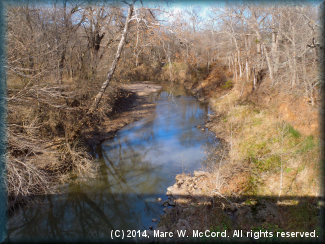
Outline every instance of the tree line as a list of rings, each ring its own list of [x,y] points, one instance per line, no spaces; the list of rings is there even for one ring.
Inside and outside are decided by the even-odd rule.
[[[320,62],[322,53],[321,18],[323,4],[307,4],[292,2],[288,2],[281,4],[243,2],[234,4],[226,4],[222,7],[211,6],[211,10],[206,18],[202,17],[203,11],[202,7],[192,7],[179,13],[173,24],[177,30],[182,40],[178,45],[184,59],[196,67],[205,66],[208,72],[210,64],[217,60],[228,66],[235,79],[239,78],[246,81],[252,80],[256,89],[258,76],[267,74],[272,86],[283,87],[288,90],[303,89],[305,96],[311,98],[312,105],[314,105],[314,98],[321,82],[318,66]]]

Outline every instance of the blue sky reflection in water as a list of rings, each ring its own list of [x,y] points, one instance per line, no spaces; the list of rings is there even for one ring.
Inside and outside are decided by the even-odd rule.
[[[155,112],[148,117],[125,127],[119,131],[113,140],[109,140],[94,148],[94,154],[97,156],[101,174],[97,179],[90,179],[86,182],[75,182],[70,184],[64,194],[39,197],[34,205],[24,208],[9,219],[8,225],[11,241],[24,241],[41,239],[66,241],[77,240],[94,240],[98,238],[104,241],[109,236],[112,229],[125,229],[141,230],[157,224],[151,222],[152,218],[158,219],[163,212],[163,207],[160,202],[155,202],[156,198],[160,197],[165,201],[167,188],[175,183],[175,175],[182,172],[189,173],[202,168],[202,162],[205,158],[203,145],[217,143],[214,133],[194,127],[198,125],[203,126],[210,110],[208,106],[199,102],[193,97],[187,94],[182,86],[176,84],[172,90],[169,83],[162,83],[164,91],[150,97],[158,103]],[[182,95],[177,99],[175,95]]]
[[[129,169],[126,177],[130,177],[138,183],[143,182],[145,186],[142,187],[134,184],[128,186],[130,190],[145,194],[152,193],[165,194],[166,188],[174,182],[175,174],[184,172],[190,174],[193,170],[202,168],[201,162],[205,157],[202,145],[214,143],[216,139],[213,133],[194,127],[198,125],[203,126],[209,112],[207,105],[199,103],[194,97],[187,95],[181,86],[175,88],[174,97],[169,96],[168,91],[164,91],[159,95],[155,112],[150,116],[142,120],[127,126],[118,132],[116,138],[103,143],[100,150],[105,154],[102,158],[106,164],[117,166],[120,171],[122,168]],[[142,181],[140,177],[135,177],[132,172],[133,168],[138,175],[140,170],[145,178],[152,178],[153,182],[160,178],[164,178],[155,183],[160,185],[160,187],[152,185],[151,182]],[[164,84],[166,90],[168,89],[168,84]],[[182,95],[177,99],[175,95]]]

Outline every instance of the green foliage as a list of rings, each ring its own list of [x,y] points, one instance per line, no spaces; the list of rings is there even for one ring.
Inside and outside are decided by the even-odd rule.
[[[292,127],[292,125],[288,123],[282,122],[277,125],[279,131],[285,135],[289,135],[287,136],[292,137],[296,139],[300,138],[301,136],[300,132]]]
[[[256,205],[257,203],[257,201],[255,200],[249,199],[245,201],[245,204],[248,205]]]
[[[258,193],[258,186],[259,180],[257,176],[253,174],[251,175],[250,176],[248,182],[247,187],[246,189],[247,193],[254,195],[257,195]]]
[[[263,141],[265,142],[257,143],[252,142],[250,143],[245,143],[245,145],[243,145],[247,148],[248,156],[250,157],[254,157],[252,158],[258,157],[260,158],[264,156],[270,152],[271,151],[267,146],[267,142]]]
[[[303,144],[302,148],[299,150],[297,151],[303,153],[308,151],[314,148],[316,145],[314,141],[314,139],[312,135],[309,136],[304,140],[302,144]]]
[[[220,87],[224,89],[229,89],[233,87],[233,84],[231,80],[228,80],[225,84]]]
[[[293,170],[290,168],[286,168],[285,171],[287,173],[291,172]]]
[[[288,130],[289,135],[297,139],[298,138],[302,137],[301,136],[300,132],[292,127],[290,124],[287,124],[286,126],[286,130]]]
[[[281,157],[278,155],[271,155],[270,157],[264,158],[257,158],[259,159],[254,158],[254,157],[250,159],[252,164],[254,164],[255,168],[258,172],[262,172],[267,171],[277,172],[280,170],[281,164]]]

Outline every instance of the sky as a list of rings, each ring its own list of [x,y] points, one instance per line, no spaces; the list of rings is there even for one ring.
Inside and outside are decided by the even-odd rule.
[[[201,6],[203,8],[207,8],[211,6],[209,5],[223,5],[224,3],[224,1],[210,0],[199,1],[197,0],[174,0],[172,4],[171,2],[172,5],[178,8],[185,8],[189,6]]]
[[[178,12],[183,11],[187,9],[192,6],[194,7],[199,6],[202,8],[200,14],[202,21],[208,20],[211,15],[210,8],[212,6],[218,7],[222,8],[226,2],[235,4],[243,2],[250,3],[248,2],[255,3],[253,2],[259,3],[263,2],[272,4],[276,4],[280,5],[286,3],[295,3],[297,4],[302,3],[306,4],[309,3],[315,5],[319,4],[324,0],[289,0],[285,1],[277,0],[226,0],[228,1],[222,0],[161,0],[158,2],[162,3],[169,2],[169,8],[165,11],[172,11],[176,14]],[[157,2],[153,0],[141,0],[144,4],[149,6]],[[161,15],[161,19],[168,19],[169,14]],[[169,19],[169,23],[173,20]],[[163,6],[167,6],[164,3]]]
[[[215,6],[219,6],[222,7],[225,3],[225,1],[217,0],[186,0],[162,0],[158,1],[148,0],[142,0],[142,1],[145,5],[149,7],[153,7],[156,5],[164,6],[166,11],[170,11],[170,14],[164,14],[158,19],[170,20],[167,22],[171,22],[172,20],[169,15],[173,13],[177,15],[177,12],[183,11],[187,9],[192,6],[195,7],[199,6],[201,9],[200,15],[203,21],[208,19],[210,14],[209,13],[209,9],[211,5]],[[166,2],[168,2],[169,7],[167,7]]]
[[[195,6],[193,7],[199,6],[202,8],[202,12],[201,14],[202,18],[204,18],[208,17],[209,11],[210,6],[212,5],[217,6],[217,5],[221,6],[225,5],[223,1],[211,1],[204,0],[206,1],[190,0],[192,1],[186,0],[177,0],[179,1],[174,1],[174,3],[171,3],[171,7],[175,10],[174,11],[180,10],[184,10],[191,6]]]

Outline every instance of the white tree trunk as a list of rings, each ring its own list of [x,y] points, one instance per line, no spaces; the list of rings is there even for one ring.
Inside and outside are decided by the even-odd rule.
[[[110,82],[115,70],[121,54],[123,49],[128,32],[129,28],[129,22],[131,18],[133,11],[134,7],[132,3],[129,8],[127,17],[121,40],[120,41],[116,55],[114,60],[108,73],[107,77],[105,81],[102,85],[99,92],[96,96],[94,101],[91,106],[88,112],[88,114],[93,112],[97,108],[104,93]]]
[[[241,79],[242,76],[242,67],[240,57],[240,52],[238,49],[238,62],[240,74],[239,75]]]
[[[253,69],[254,81],[253,86],[253,90],[257,89],[256,88],[256,72],[254,67]]]
[[[297,57],[296,53],[295,30],[294,26],[292,26],[292,40],[293,56],[293,73],[292,82],[291,86],[293,87],[296,83],[297,73],[297,64],[296,55]]]
[[[282,41],[282,37],[281,33],[278,33],[277,35],[276,42],[276,46],[274,56],[274,73],[276,74],[278,72],[279,62],[279,57],[280,57],[279,53],[280,49],[279,46],[280,48],[280,44]]]
[[[263,50],[265,54],[266,58],[269,71],[269,74],[271,82],[273,83],[274,80],[273,75],[273,68],[271,62],[271,58],[270,60],[269,54],[266,48],[263,49],[265,50]],[[261,40],[262,40],[261,36],[258,30],[256,30],[256,33],[260,41]],[[265,48],[265,45],[263,41],[262,43],[264,46]]]
[[[249,78],[249,69],[248,58],[246,58],[246,79],[248,82]]]

